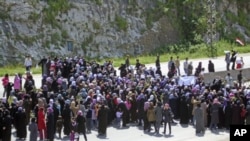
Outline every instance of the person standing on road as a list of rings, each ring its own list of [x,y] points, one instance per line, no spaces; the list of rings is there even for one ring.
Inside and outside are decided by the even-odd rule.
[[[214,63],[210,60],[209,59],[208,67],[208,71],[211,72],[215,72]]]
[[[163,112],[162,107],[162,103],[160,102],[158,102],[156,108],[155,108],[156,122],[155,124],[156,128],[156,133],[159,134],[159,132],[162,120],[162,110]]]
[[[17,94],[21,89],[22,85],[21,87],[21,83],[22,79],[21,81],[22,77],[21,77],[17,74],[15,74],[14,81],[14,89]]]
[[[168,70],[171,71],[173,65],[175,65],[173,59],[173,57],[171,56],[169,61],[168,64]]]
[[[129,56],[128,54],[125,61],[126,69],[128,69],[129,68],[130,64]]]
[[[175,65],[178,76],[182,75],[180,73],[180,62],[179,57],[178,55],[175,61]]]
[[[46,138],[46,131],[47,133],[46,129],[45,116],[44,108],[42,107],[40,107],[38,111],[38,115],[37,120],[38,126],[39,136],[40,140],[42,140]]]
[[[212,130],[215,129],[215,130],[217,129],[217,125],[219,122],[219,108],[221,105],[218,99],[216,97],[213,101],[213,104],[211,105],[210,112],[211,118],[210,127],[208,127]]]
[[[235,70],[235,64],[237,56],[237,52],[233,50],[232,51],[232,55],[230,60],[232,63],[232,70]]]
[[[230,52],[229,51],[225,51],[225,56],[226,68],[228,72],[230,70],[229,66],[230,68],[230,61],[231,63],[230,56]]]
[[[52,107],[49,107],[47,110],[47,120],[46,124],[47,130],[47,140],[49,141],[53,141],[54,139],[55,130],[53,129],[55,129],[54,126],[54,121],[55,123],[54,118],[54,112]]]
[[[38,129],[38,128],[35,118],[33,118],[32,117],[31,122],[28,127],[28,128],[30,132],[30,141],[37,141],[38,131],[37,133]]]
[[[41,66],[42,71],[42,75],[46,74],[47,70],[46,63],[47,63],[47,59],[44,55],[43,58],[39,61],[38,65]]]
[[[171,135],[171,123],[173,116],[173,114],[170,107],[168,103],[167,102],[164,106],[163,111],[163,115],[164,129],[163,134],[167,133],[166,132],[166,127],[168,123],[169,129],[169,135]]]
[[[12,121],[12,118],[9,111],[5,109],[3,112],[2,122],[1,125],[2,131],[1,131],[3,136],[2,137],[2,141],[11,141],[11,133],[12,123],[11,125]]]
[[[151,130],[151,125],[153,124],[155,132],[157,132],[156,126],[155,122],[156,124],[156,117],[155,108],[153,102],[150,102],[149,107],[147,111],[147,117],[149,124],[147,131],[150,132]]]
[[[225,78],[226,84],[230,86],[230,87],[233,86],[233,79],[230,73],[227,73],[227,76]]]
[[[183,64],[185,74],[188,75],[188,64],[189,66],[188,58],[186,58]]]
[[[24,65],[25,67],[27,72],[29,72],[31,70],[32,64],[32,60],[30,56],[29,55],[25,58]]]
[[[187,69],[187,76],[191,76],[193,73],[193,67],[192,62],[189,62]]]
[[[85,141],[87,141],[86,130],[86,118],[84,116],[82,111],[80,109],[77,114],[76,120],[77,126],[77,131],[79,135],[79,140],[80,138],[80,134],[83,134],[84,138]]]
[[[158,54],[155,62],[156,68],[159,68],[160,66],[160,56]]]
[[[242,74],[242,70],[240,70],[238,75],[237,76],[238,83],[240,88],[241,88],[242,84],[242,78],[243,80]]]
[[[23,109],[23,107],[18,107],[18,110],[15,115],[14,120],[14,121],[16,125],[16,137],[19,139],[23,140],[24,138],[24,141],[27,135],[26,124],[26,115]]]
[[[194,118],[196,122],[195,124],[196,134],[198,133],[202,133],[200,132],[204,133],[205,129],[204,125],[204,121],[203,108],[202,110],[201,105],[199,102],[194,110]]]
[[[108,110],[104,104],[102,104],[99,111],[98,112],[98,118],[97,116],[98,120],[98,124],[99,122],[98,127],[98,133],[99,135],[103,135],[106,136],[107,134],[108,118]]]
[[[9,81],[9,76],[10,75],[6,74],[5,75],[2,79],[2,84],[4,88],[3,97],[5,97],[6,92],[7,94],[7,89]]]

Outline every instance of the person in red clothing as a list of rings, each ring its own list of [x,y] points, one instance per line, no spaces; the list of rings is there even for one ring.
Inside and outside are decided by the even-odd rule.
[[[45,117],[44,108],[40,108],[38,112],[38,121],[37,119],[38,123],[38,128],[39,132],[40,140],[42,140],[46,138],[46,126],[45,122],[46,124]]]
[[[2,79],[2,84],[4,88],[3,97],[5,97],[5,95],[7,92],[7,88],[9,81],[9,76],[10,75],[6,74],[5,75]]]

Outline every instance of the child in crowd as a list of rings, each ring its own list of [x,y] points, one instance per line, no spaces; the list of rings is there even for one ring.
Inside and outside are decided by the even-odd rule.
[[[121,119],[123,113],[122,112],[120,108],[119,108],[116,113],[117,126],[120,127]]]
[[[71,141],[78,141],[79,140],[79,136],[77,132],[77,124],[75,118],[72,118],[71,127],[70,140]]]

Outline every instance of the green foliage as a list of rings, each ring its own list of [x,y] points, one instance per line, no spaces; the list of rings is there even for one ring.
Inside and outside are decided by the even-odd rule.
[[[29,36],[17,34],[18,35],[14,35],[16,36],[14,37],[16,41],[21,41],[28,46],[31,46],[37,39],[37,37],[35,36]]]
[[[163,3],[158,1],[155,6],[150,8],[146,9],[144,14],[146,19],[146,24],[148,29],[152,28],[154,22],[159,20],[159,19],[165,15],[166,15],[167,10],[168,11],[166,6],[167,5]]]
[[[93,23],[93,28],[97,30],[101,29],[101,26],[98,22],[94,21],[93,21],[92,25]]]
[[[118,27],[119,31],[127,31],[128,25],[128,23],[125,18],[122,17],[118,15],[115,16],[115,21],[114,21],[116,26]]]
[[[61,37],[64,39],[68,39],[69,37],[68,32],[66,30],[62,30],[61,33]]]
[[[95,4],[99,5],[100,7],[103,3],[103,0],[91,0],[95,2]]]
[[[87,37],[86,38],[81,44],[82,49],[86,51],[86,47],[92,42],[93,42],[93,37],[94,39],[93,35],[91,35]]]
[[[4,2],[0,2],[0,20],[5,20],[10,19],[10,16],[8,12],[10,7],[11,6],[7,6]]]
[[[51,27],[56,27],[60,28],[60,25],[56,19],[56,17],[58,14],[67,12],[71,7],[71,5],[69,1],[67,0],[48,0],[48,7],[46,8],[44,8],[43,12],[44,16],[44,20],[43,20],[46,24],[50,24],[53,26]]]
[[[56,43],[60,42],[61,40],[61,36],[57,33],[55,33],[51,35],[51,43],[55,44]]]
[[[13,76],[17,73],[23,74],[25,72],[25,68],[24,68],[23,64],[13,64],[15,65],[10,65],[2,67],[1,66],[0,72],[0,76],[4,76],[6,73],[7,71],[9,75],[12,76]],[[41,74],[41,67],[38,67],[32,66],[31,71],[32,69],[32,74]]]
[[[38,13],[34,12],[32,12],[28,17],[28,19],[34,23],[40,18],[40,15]]]

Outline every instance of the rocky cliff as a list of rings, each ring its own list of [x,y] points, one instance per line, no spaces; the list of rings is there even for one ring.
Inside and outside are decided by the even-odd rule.
[[[62,56],[80,55],[89,58],[122,57],[126,54],[135,55],[151,52],[164,45],[169,44],[177,43],[182,39],[178,18],[183,15],[178,15],[178,4],[173,0],[0,0],[0,45],[2,49],[0,53],[0,64],[4,65],[9,62],[22,62],[25,55],[31,55],[35,60],[39,60],[43,56],[53,55]],[[235,1],[222,0],[218,8],[225,22],[223,29],[231,29],[225,32],[234,33],[231,28],[243,35],[245,39],[249,41],[249,28],[235,21],[235,17],[239,15],[239,10],[242,6]],[[245,7],[240,16],[249,15],[250,4],[246,0]],[[249,21],[249,16],[243,22]],[[176,0],[184,2],[186,0]]]

